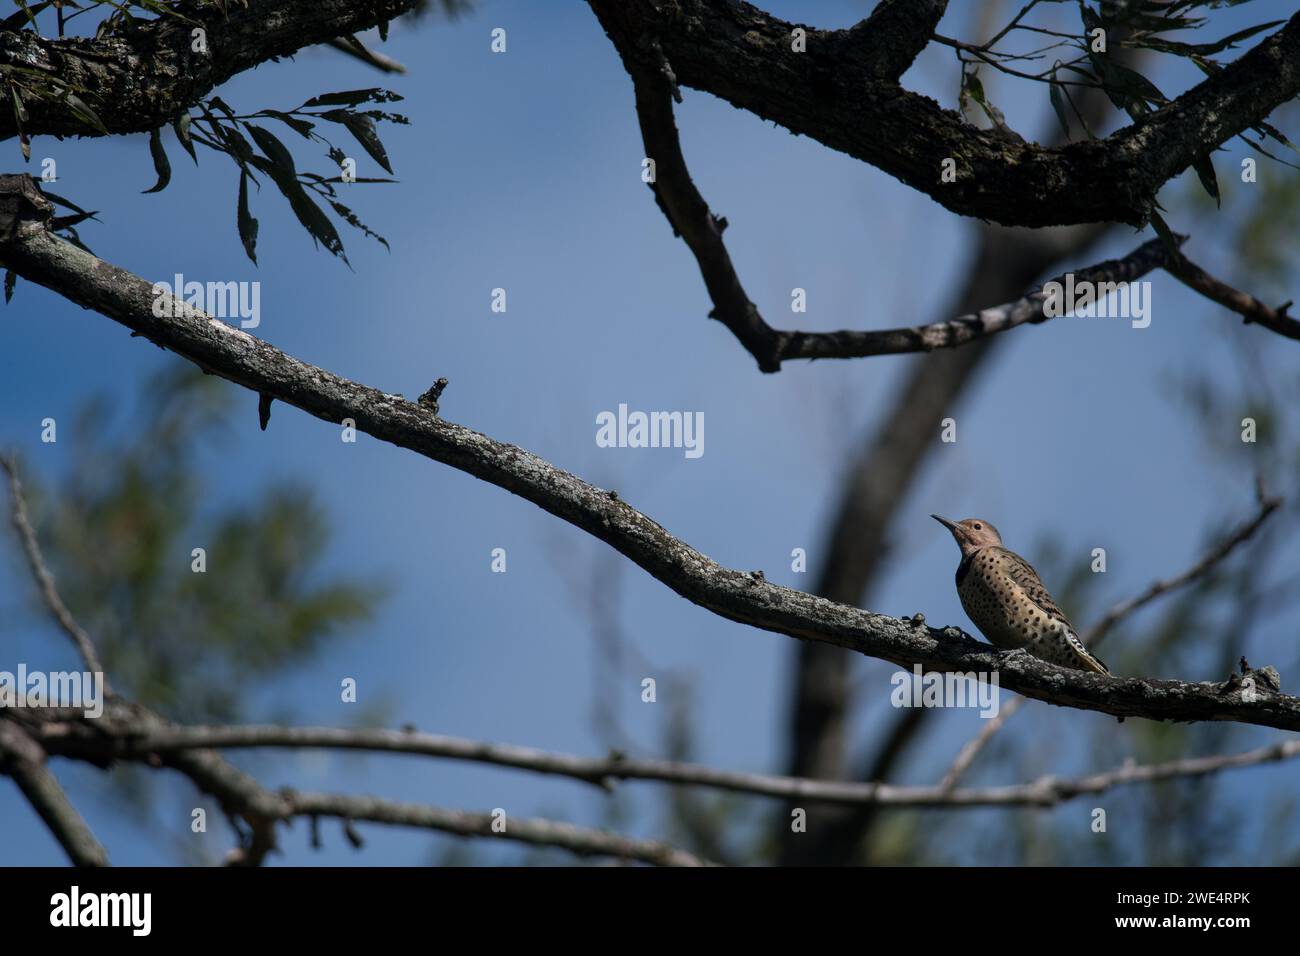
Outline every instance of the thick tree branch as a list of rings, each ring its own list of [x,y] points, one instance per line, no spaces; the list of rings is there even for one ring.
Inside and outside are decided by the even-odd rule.
[[[861,46],[866,56],[873,59],[873,74],[880,80],[897,82],[932,38],[935,30],[947,7],[947,0],[880,0],[871,15],[848,30],[845,39],[845,47]]]
[[[713,214],[692,179],[682,151],[674,117],[672,73],[666,67],[652,71],[634,59],[627,64],[634,83],[636,108],[646,153],[655,162],[654,196],[676,234],[681,236],[693,253],[713,305],[710,317],[722,322],[757,362],[761,372],[778,372],[785,361],[797,359],[842,359],[929,351],[960,346],[1022,325],[1047,321],[1044,307],[1047,297],[1041,290],[977,312],[926,325],[881,330],[814,332],[779,330],[770,326],[745,292],[722,237],[727,221]],[[1156,239],[1145,243],[1121,259],[1107,261],[1073,272],[1075,283],[1133,282],[1160,266],[1209,297],[1278,333],[1300,339],[1300,321],[1286,317],[1286,306],[1276,310],[1217,281]]]
[[[1222,684],[1115,678],[1062,669],[1022,654],[1010,658],[952,628],[945,630],[862,610],[766,582],[760,575],[726,568],[699,553],[615,495],[591,485],[527,452],[441,418],[416,402],[351,381],[291,357],[275,347],[171,298],[156,311],[152,283],[97,258],[49,231],[50,208],[29,177],[0,177],[0,261],[19,275],[99,312],[222,377],[333,423],[351,420],[358,430],[453,467],[516,494],[612,546],[678,594],[724,618],[790,636],[842,646],[907,667],[919,664],[926,670],[999,673],[1002,687],[1059,705],[1159,720],[1225,720],[1300,730],[1300,699],[1261,689],[1253,701],[1243,699],[1240,689]]]
[[[1046,148],[968,125],[960,115],[881,76],[883,64],[893,60],[884,32],[877,46],[868,30],[824,31],[807,28],[806,51],[792,49],[793,25],[746,3],[708,0],[588,0],[631,72],[637,65],[654,71],[665,56],[679,84],[713,93],[736,106],[882,169],[954,212],[1011,225],[1037,226],[1104,221],[1145,224],[1159,188],[1221,143],[1259,123],[1278,106],[1300,93],[1300,13],[1293,16],[1283,28],[1175,100],[1103,139]],[[957,181],[942,183],[939,163],[948,157],[956,161]]]
[[[417,6],[417,0],[250,0],[246,3],[186,3],[176,7],[187,19],[165,16],[149,21],[138,20],[130,32],[111,33],[101,38],[46,39],[30,31],[0,32],[0,66],[12,66],[49,75],[60,89],[71,89],[90,104],[110,135],[143,132],[161,127],[229,78],[275,58],[288,56],[303,48],[358,33],[406,13]],[[23,98],[26,117],[22,125],[28,136],[40,134],[93,136],[102,134],[79,118],[56,95]],[[0,139],[18,134],[12,109],[0,110]],[[202,28],[207,52],[194,51],[193,29]],[[40,83],[24,73],[24,83]]]

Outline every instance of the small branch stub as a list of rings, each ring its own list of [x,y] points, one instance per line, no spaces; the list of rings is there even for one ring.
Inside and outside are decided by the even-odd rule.
[[[439,399],[441,394],[448,384],[448,379],[444,377],[440,377],[429,389],[419,396],[418,400],[418,404],[430,410],[434,415],[438,415],[439,411]]]

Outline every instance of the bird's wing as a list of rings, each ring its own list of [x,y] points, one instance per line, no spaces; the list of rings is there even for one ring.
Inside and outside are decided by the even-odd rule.
[[[1019,585],[1029,599],[1050,617],[1062,623],[1067,629],[1066,640],[1079,658],[1083,669],[1105,674],[1111,673],[1105,663],[1089,651],[1077,637],[1075,630],[1043,584],[1040,577],[1030,564],[1014,552],[1002,548],[1007,574]]]
[[[1030,564],[1017,554],[1001,548],[1005,571],[1023,590],[1029,599],[1050,617],[1062,622],[1073,630],[1072,626],[1043,584],[1039,576]]]

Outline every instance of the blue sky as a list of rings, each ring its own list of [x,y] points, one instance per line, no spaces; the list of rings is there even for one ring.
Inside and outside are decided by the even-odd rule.
[[[795,365],[765,376],[709,312],[700,274],[639,180],[642,150],[625,71],[586,5],[486,1],[468,18],[395,27],[385,51],[410,67],[407,77],[384,77],[327,49],[257,68],[218,90],[237,111],[292,107],[320,92],[383,85],[401,92],[412,125],[381,129],[400,185],[353,186],[347,203],[392,243],[392,251],[343,230],[353,270],[317,250],[272,189],[252,197],[261,226],[258,266],[245,259],[235,228],[236,175],[226,159],[201,150],[198,170],[166,134],[175,176],[162,194],[140,195],[154,180],[145,137],[34,142],[33,158],[57,158],[60,194],[101,213],[81,234],[102,257],[145,277],[261,281],[262,337],[297,357],[372,386],[413,397],[445,375],[444,417],[523,447],[622,496],[712,558],[802,588],[814,577],[790,571],[791,548],[807,548],[813,570],[840,476],[910,361],[907,356]],[[345,446],[334,427],[278,404],[268,433],[256,430],[256,396],[238,392],[237,438],[203,457],[213,504],[252,499],[275,478],[310,479],[335,526],[325,570],[387,579],[392,592],[375,620],[255,695],[265,710],[292,709],[303,723],[341,725],[355,718],[338,697],[339,680],[355,676],[364,701],[394,700],[394,720],[429,731],[595,754],[608,742],[592,724],[593,620],[570,586],[616,564],[619,627],[646,662],[629,665],[612,691],[620,721],[643,755],[661,753],[671,704],[689,694],[699,760],[723,767],[780,771],[792,640],[716,619],[679,598],[603,545],[494,487],[366,437]],[[928,513],[986,516],[1026,556],[1052,536],[1080,563],[1099,545],[1111,556],[1102,596],[1117,599],[1187,565],[1212,527],[1252,511],[1250,467],[1209,461],[1202,430],[1238,431],[1238,417],[1197,423],[1170,396],[1170,378],[1191,370],[1234,382],[1239,372],[1224,337],[1252,335],[1164,275],[1154,275],[1154,322],[1142,331],[1116,320],[1065,319],[1015,331],[957,411],[959,442],[941,446],[897,519],[897,555],[876,588],[872,609],[969,627],[951,583],[957,549]],[[715,212],[728,216],[727,245],[750,295],[773,324],[815,329],[892,327],[936,319],[967,264],[973,227],[881,172],[688,89],[677,116],[691,172]],[[67,420],[89,395],[107,391],[128,408],[151,373],[175,359],[55,295],[22,281],[2,320],[0,436],[43,479],[64,473],[71,448],[39,442],[41,419]],[[603,797],[576,783],[431,760],[308,753],[256,763],[264,782],[600,824]],[[0,584],[0,665],[72,666],[61,638],[29,604],[30,584],[9,545]],[[703,411],[707,453],[688,461],[680,450],[597,448],[595,415],[618,407]],[[174,849],[121,820],[97,771],[55,767],[117,864],[171,863]],[[302,824],[285,834],[284,864],[414,864],[429,860],[435,837],[369,826],[359,855],[328,825],[324,850],[311,851]],[[64,857],[12,786],[0,785],[0,862],[57,863]],[[1042,87],[984,80],[1011,123],[1031,135],[1051,118]],[[932,781],[978,723],[969,711],[946,716],[912,776]],[[885,718],[892,666],[861,664],[864,692],[853,736],[869,741]],[[869,8],[855,0],[766,3],[773,13],[828,28],[852,24]],[[957,73],[950,51],[930,48],[905,82],[953,106]],[[1300,767],[1257,768],[1225,784],[1241,797],[1300,784]],[[626,830],[658,835],[660,790],[632,784]],[[1294,658],[1294,626],[1250,634],[1247,654],[1282,665]],[[1226,12],[1214,35],[1291,12],[1279,1]],[[1218,158],[1226,211],[1241,185],[1229,169],[1244,155],[1236,145]],[[1041,773],[1104,769],[1045,749]],[[970,9],[957,3],[941,27],[950,35],[970,34]],[[1188,248],[1211,266],[1226,255],[1207,232]],[[1145,240],[1123,229],[1083,266]],[[189,793],[179,789],[155,811],[188,819]],[[1125,730],[1101,715],[1069,712],[1068,720],[1105,723],[1123,750]],[[1156,74],[1168,93],[1197,79],[1177,68]],[[485,860],[519,859],[515,846],[478,846]],[[789,314],[790,289],[808,289],[808,314]],[[658,679],[658,704],[640,702],[641,677]],[[1273,735],[1245,728],[1233,739],[1242,750]],[[1267,360],[1295,380],[1280,339]],[[508,53],[490,53],[489,31],[507,29]],[[508,290],[508,312],[489,311],[492,288]],[[508,573],[490,573],[490,552],[507,549]],[[300,165],[324,170],[319,152],[299,149]],[[382,174],[349,143],[364,176]],[[1210,680],[1221,673],[1152,674]]]

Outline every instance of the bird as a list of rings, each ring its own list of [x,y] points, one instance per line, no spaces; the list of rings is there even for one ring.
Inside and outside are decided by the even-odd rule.
[[[1004,650],[1024,650],[1033,656],[1059,666],[1106,675],[1110,675],[1109,667],[1087,650],[1031,565],[1016,553],[1004,547],[999,531],[986,520],[975,518],[954,521],[933,513],[933,518],[949,530],[960,548],[962,557],[956,573],[956,586],[962,606],[974,624],[993,645]]]

